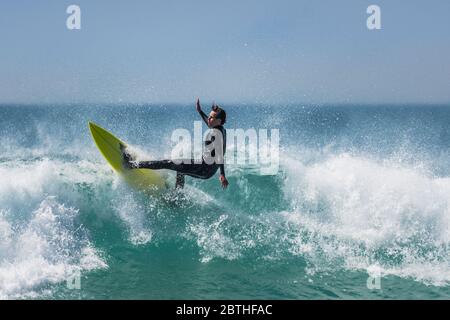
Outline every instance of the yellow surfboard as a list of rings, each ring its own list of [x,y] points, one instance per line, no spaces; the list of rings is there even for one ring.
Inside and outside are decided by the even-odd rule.
[[[131,186],[140,190],[150,192],[154,192],[163,190],[167,188],[167,184],[166,181],[161,174],[154,170],[146,169],[128,169],[123,167],[123,157],[120,148],[120,144],[126,147],[126,144],[109,132],[108,131],[92,122],[89,122],[89,128],[96,145],[104,157],[114,170],[117,173]]]

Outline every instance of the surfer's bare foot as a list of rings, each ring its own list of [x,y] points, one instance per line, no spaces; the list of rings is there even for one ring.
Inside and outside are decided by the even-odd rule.
[[[132,169],[137,167],[133,160],[132,159],[130,154],[126,151],[126,147],[124,145],[120,144],[120,150],[122,154],[122,158],[123,158],[122,164],[125,169]]]

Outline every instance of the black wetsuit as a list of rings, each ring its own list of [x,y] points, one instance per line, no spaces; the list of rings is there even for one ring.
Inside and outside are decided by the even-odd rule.
[[[220,174],[225,175],[223,156],[221,163],[217,164],[217,163],[208,164],[203,155],[201,163],[196,163],[194,159],[180,160],[175,162],[171,160],[141,161],[133,165],[134,168],[142,168],[158,170],[159,169],[167,169],[177,171],[177,183],[182,180],[184,175],[202,179],[208,179],[211,177],[220,169]],[[222,125],[214,128],[221,132],[223,139],[223,155],[225,155],[226,147],[226,130]],[[215,137],[208,134],[208,135],[204,142],[206,148],[213,142]],[[203,111],[199,111],[200,114],[205,123],[208,125],[208,117]],[[215,153],[213,149],[210,156],[215,157]]]

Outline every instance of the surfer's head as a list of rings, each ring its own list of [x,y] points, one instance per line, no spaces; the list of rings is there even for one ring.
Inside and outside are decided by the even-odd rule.
[[[216,127],[225,124],[226,120],[226,113],[223,109],[216,105],[212,105],[212,110],[209,115],[208,119],[208,123],[209,127]]]

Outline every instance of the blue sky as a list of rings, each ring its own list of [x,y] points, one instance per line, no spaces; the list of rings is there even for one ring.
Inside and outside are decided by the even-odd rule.
[[[166,1],[83,0],[63,1],[2,0],[0,4],[0,103],[144,103],[191,102],[198,96],[207,101],[273,104],[284,103],[450,103],[450,0],[421,1],[309,0],[269,1],[265,0],[221,1],[212,0]],[[371,3],[381,6],[382,30],[369,31],[366,26],[366,9]],[[71,3],[81,6],[81,30],[69,31],[66,27],[66,9]]]

